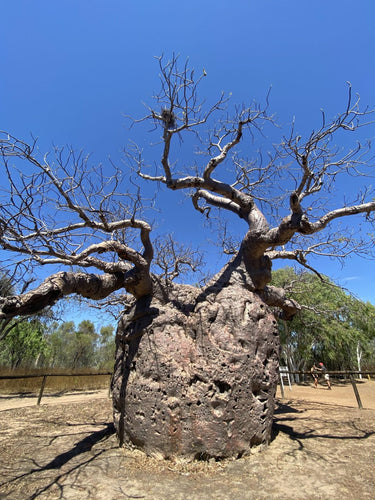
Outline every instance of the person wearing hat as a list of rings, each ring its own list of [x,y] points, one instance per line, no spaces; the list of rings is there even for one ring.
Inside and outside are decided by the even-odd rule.
[[[327,372],[325,365],[321,362],[317,365],[314,363],[311,369],[311,373],[314,380],[314,387],[317,388],[320,374],[324,374],[324,379],[327,381],[328,389],[331,390],[331,387],[329,375]]]
[[[331,390],[330,378],[326,368],[322,361],[321,363],[320,361],[319,365],[318,370],[320,370],[324,376],[324,379],[327,381],[328,389]]]

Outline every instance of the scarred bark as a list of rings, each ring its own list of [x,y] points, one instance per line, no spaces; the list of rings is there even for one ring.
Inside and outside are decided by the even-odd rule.
[[[153,295],[140,299],[123,316],[118,326],[116,362],[113,380],[114,420],[121,443],[140,448],[149,454],[166,457],[183,456],[187,458],[238,457],[248,453],[253,446],[268,443],[270,439],[277,379],[279,344],[277,322],[271,310],[253,289],[239,255],[203,289],[182,285],[163,286],[155,281]]]

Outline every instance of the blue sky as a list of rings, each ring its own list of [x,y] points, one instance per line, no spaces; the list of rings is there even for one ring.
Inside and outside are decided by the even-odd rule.
[[[109,155],[116,162],[120,162],[120,151],[130,137],[145,145],[148,139],[129,129],[123,114],[139,116],[143,113],[142,101],[150,102],[150,97],[158,87],[158,68],[153,56],[180,53],[182,59],[189,57],[192,66],[199,70],[204,67],[208,75],[202,84],[201,95],[213,100],[222,91],[232,94],[232,102],[262,101],[272,84],[270,109],[277,114],[279,123],[287,125],[295,115],[298,129],[306,133],[320,124],[320,108],[329,117],[344,109],[347,96],[347,80],[360,95],[362,102],[374,107],[375,101],[375,4],[373,0],[314,0],[202,1],[178,2],[166,0],[151,1],[103,0],[13,0],[1,4],[0,41],[2,57],[0,85],[0,128],[26,140],[32,134],[39,137],[40,149],[47,150],[53,145],[69,144],[93,153],[93,162],[105,162]],[[363,299],[375,303],[375,274],[373,262],[351,257],[343,268],[331,260],[319,260],[319,269]],[[185,231],[188,240],[204,246],[205,232],[200,230],[199,214],[192,214],[191,206],[185,203],[178,210],[188,210],[183,228],[168,210],[160,216],[160,221],[169,223],[177,239],[183,239]],[[164,197],[163,204],[178,203],[174,193]],[[222,261],[212,252],[210,259],[213,268]],[[375,125],[366,132],[367,136],[375,136]]]

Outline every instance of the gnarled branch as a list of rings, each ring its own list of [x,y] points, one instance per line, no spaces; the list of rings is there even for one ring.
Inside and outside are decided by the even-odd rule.
[[[42,310],[46,307],[54,304],[60,299],[65,296],[73,294],[78,294],[84,297],[96,300],[102,299],[124,286],[124,275],[106,274],[102,275],[68,272],[62,272],[51,276],[44,281],[41,285],[34,290],[23,294],[4,297],[0,298],[0,319],[6,319],[21,315],[27,315],[34,314]]]

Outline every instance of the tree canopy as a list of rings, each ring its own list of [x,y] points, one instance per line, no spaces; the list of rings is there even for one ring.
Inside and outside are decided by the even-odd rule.
[[[301,311],[290,322],[280,321],[282,352],[283,361],[288,363],[291,369],[300,370],[308,370],[314,362],[323,361],[328,368],[337,370],[360,369],[357,361],[360,352],[363,365],[367,359],[369,363],[374,363],[372,344],[375,338],[375,306],[355,298],[349,293],[336,285],[327,276],[320,278],[315,274],[306,271],[297,273],[293,268],[287,267],[273,272],[272,283],[285,289],[288,297],[303,305]]]
[[[28,369],[33,368],[78,370],[84,368],[113,370],[115,350],[114,328],[110,325],[103,326],[98,332],[91,320],[82,320],[77,327],[73,321],[58,322],[50,320],[49,322],[43,321],[37,317],[17,321],[6,337],[0,341],[0,367],[14,369]]]
[[[142,148],[134,144],[125,150],[125,160],[133,175],[130,183],[125,184],[129,171],[112,166],[112,173],[102,166],[92,167],[88,155],[69,148],[55,148],[52,157],[48,154],[40,156],[35,139],[31,145],[6,132],[1,133],[0,146],[3,174],[9,185],[3,188],[0,212],[0,241],[10,266],[24,276],[29,275],[34,266],[63,266],[76,269],[56,274],[46,280],[38,289],[19,298],[2,299],[2,318],[35,312],[73,292],[98,301],[121,289],[137,298],[148,295],[154,287],[150,270],[154,258],[154,249],[150,235],[152,227],[142,216],[147,202],[142,198],[136,178],[163,185],[168,189],[187,191],[195,209],[209,218],[214,207],[238,217],[244,222],[244,231],[237,255],[248,275],[248,286],[262,294],[266,302],[283,308],[286,314],[294,314],[298,307],[284,300],[282,293],[269,287],[271,259],[291,259],[308,268],[310,255],[331,255],[342,258],[350,252],[371,253],[371,241],[363,232],[357,239],[334,223],[349,216],[362,214],[365,220],[372,222],[375,205],[371,186],[347,196],[341,202],[333,193],[342,176],[360,177],[373,175],[373,164],[369,142],[354,142],[352,146],[341,148],[333,144],[345,134],[354,134],[370,121],[371,109],[361,109],[359,97],[352,98],[351,86],[344,111],[328,122],[323,112],[321,126],[304,138],[292,128],[266,156],[258,150],[246,157],[239,148],[240,143],[248,146],[256,135],[261,135],[266,126],[275,125],[275,117],[269,113],[269,103],[231,108],[227,97],[223,95],[211,105],[199,98],[198,87],[205,74],[197,75],[185,63],[180,69],[178,57],[169,60],[158,58],[162,88],[144,117],[133,121],[135,125],[146,123],[152,125],[152,133],[161,139],[155,150],[160,155],[153,174]],[[199,163],[192,159],[178,163],[182,138],[192,132],[200,147]],[[91,274],[95,268],[100,274]]]
[[[115,424],[121,444],[128,442],[167,457],[177,455],[215,457],[242,456],[254,445],[270,441],[275,392],[278,378],[279,337],[274,310],[279,310],[281,319],[292,319],[304,306],[271,281],[272,260],[292,261],[311,271],[313,255],[342,259],[353,253],[373,257],[373,243],[370,229],[375,213],[374,189],[367,180],[375,174],[370,142],[359,132],[371,122],[373,110],[363,107],[349,84],[347,101],[338,115],[328,120],[323,111],[320,126],[304,136],[293,123],[276,144],[266,143],[267,129],[277,127],[275,116],[271,114],[268,93],[263,104],[253,103],[234,107],[224,93],[210,103],[199,96],[199,87],[206,74],[197,73],[173,54],[172,59],[158,58],[161,87],[141,117],[130,121],[134,127],[143,127],[150,141],[146,146],[132,143],[124,148],[124,167],[91,165],[89,156],[72,148],[55,148],[51,154],[40,155],[36,140],[27,142],[8,132],[0,132],[1,173],[5,181],[0,196],[0,244],[12,276],[27,284],[44,268],[52,272],[36,287],[0,298],[0,320],[9,321],[14,317],[34,314],[72,294],[96,301],[116,301],[124,306],[116,333],[116,356],[112,388]],[[175,282],[181,272],[202,267],[202,261],[190,244],[181,245],[168,236],[163,240],[154,237],[158,216],[153,224],[148,209],[155,209],[164,192],[185,193],[194,211],[219,229],[223,239],[223,254],[233,254],[220,271],[200,286]],[[347,349],[349,329],[358,329],[358,341],[363,335],[351,305],[320,327],[309,317],[314,333],[314,350]],[[87,341],[95,335],[88,324],[82,324],[74,337],[76,365],[91,356]],[[340,187],[342,179],[354,179],[358,188],[346,194]],[[340,346],[328,332],[340,326]],[[242,225],[235,235],[231,233],[233,219]],[[356,220],[354,232],[344,226],[346,220]],[[321,299],[332,302],[332,297],[322,288]],[[253,146],[264,139],[266,151]],[[155,186],[152,195],[145,185]],[[178,215],[183,228],[185,215]]]
[[[45,336],[48,347],[48,354],[45,359],[44,364],[54,368],[68,368],[72,370],[83,368],[100,368],[113,369],[115,349],[114,335],[113,334],[114,329],[111,325],[103,326],[98,333],[94,324],[88,320],[84,320],[79,323],[78,327],[71,321],[61,323],[53,322],[49,327]]]

